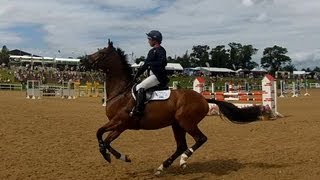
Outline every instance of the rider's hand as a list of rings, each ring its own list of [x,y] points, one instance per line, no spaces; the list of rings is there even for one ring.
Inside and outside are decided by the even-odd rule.
[[[138,80],[138,76],[136,75],[138,74],[134,75],[133,79],[133,83],[134,81],[136,83]]]

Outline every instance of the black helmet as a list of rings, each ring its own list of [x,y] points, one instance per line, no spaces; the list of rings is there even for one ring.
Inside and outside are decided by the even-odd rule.
[[[147,38],[150,38],[159,42],[160,44],[162,41],[162,35],[159,31],[155,30],[153,30],[148,33],[145,34],[149,37]]]

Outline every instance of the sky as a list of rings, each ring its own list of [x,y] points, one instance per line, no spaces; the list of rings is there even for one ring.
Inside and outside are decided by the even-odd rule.
[[[253,57],[255,62],[260,62],[264,48],[279,45],[288,49],[288,53],[297,69],[302,68],[320,66],[320,0],[196,0],[76,0],[0,0],[0,45],[5,45],[10,49],[19,49],[43,56],[60,57],[79,56],[93,53],[99,48],[106,46],[109,37],[115,45],[123,49],[127,54],[131,54],[135,57],[145,56],[150,48],[145,34],[151,30],[160,30],[164,37],[162,45],[166,48],[168,56],[180,56],[187,51],[191,51],[193,45],[208,45],[212,48],[218,45],[226,45],[230,42],[237,42],[243,44],[251,44],[260,51]]]

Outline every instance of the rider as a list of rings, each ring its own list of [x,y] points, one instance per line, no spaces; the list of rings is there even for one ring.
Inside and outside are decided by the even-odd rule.
[[[166,54],[166,50],[160,45],[162,41],[162,34],[156,30],[152,30],[147,34],[149,45],[153,48],[148,52],[147,58],[142,66],[138,70],[134,78],[135,81],[141,74],[143,74],[147,69],[148,77],[137,85],[135,90],[138,92],[136,99],[136,105],[132,113],[135,115],[142,115],[144,110],[145,92],[148,89],[154,87],[158,85],[161,87],[166,87],[169,81],[165,68],[167,64]]]

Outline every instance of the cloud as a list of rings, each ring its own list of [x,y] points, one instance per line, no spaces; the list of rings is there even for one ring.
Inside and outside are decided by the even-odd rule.
[[[320,14],[320,1],[316,0],[301,1],[297,0],[230,0],[226,1],[214,0],[204,0],[200,1],[194,0],[139,0],[135,1],[125,0],[79,0],[75,3],[68,0],[45,1],[39,0],[30,0],[26,3],[21,0],[10,0],[0,6],[0,42],[11,48],[17,47],[36,51],[52,57],[60,48],[62,56],[79,55],[92,52],[106,44],[107,38],[111,38],[115,43],[129,53],[134,52],[136,56],[146,55],[149,48],[146,40],[145,33],[153,29],[159,29],[164,35],[163,44],[166,48],[169,56],[182,55],[186,50],[191,49],[194,44],[207,44],[213,47],[220,44],[226,45],[230,42],[239,42],[245,44],[252,44],[262,52],[263,48],[277,44],[288,48],[290,54],[316,51],[320,37],[318,30],[320,26],[318,18]],[[25,33],[17,33],[11,30],[29,24],[36,25],[40,32],[34,43],[29,43],[30,37],[26,37]]]
[[[250,6],[254,5],[253,1],[251,0],[242,0],[242,4],[246,6]]]
[[[290,54],[290,56],[293,60],[293,62],[296,66],[299,69],[308,67],[312,67],[316,66],[320,67],[320,49],[317,49],[312,51],[298,52]]]

